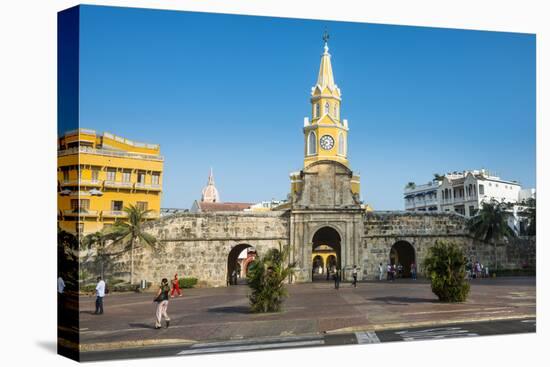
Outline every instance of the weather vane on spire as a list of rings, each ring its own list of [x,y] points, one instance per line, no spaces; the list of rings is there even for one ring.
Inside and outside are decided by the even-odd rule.
[[[325,29],[323,36],[323,41],[326,43],[328,43],[329,37],[330,37],[328,32],[326,28]]]
[[[323,35],[324,45],[324,54],[327,55],[328,55],[328,46],[329,34],[326,27]]]

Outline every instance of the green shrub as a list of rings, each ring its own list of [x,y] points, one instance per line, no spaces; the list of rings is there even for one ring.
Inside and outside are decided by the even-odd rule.
[[[96,285],[95,284],[92,284],[88,285],[80,286],[80,292],[83,293],[88,293],[95,292]]]
[[[185,278],[181,278],[178,280],[180,289],[181,288],[192,288],[198,283],[198,279],[196,278],[191,277],[187,277]]]
[[[264,257],[256,259],[251,264],[247,276],[248,284],[252,291],[249,297],[252,312],[280,312],[284,299],[287,295],[287,291],[285,287],[284,283],[294,272],[294,264],[288,263],[289,247],[287,246],[283,249],[280,244],[278,249],[272,249],[268,251]]]
[[[466,300],[470,289],[470,285],[466,279],[466,272],[465,268],[467,260],[462,251],[459,247],[453,244],[441,241],[437,241],[435,245],[428,250],[428,255],[424,262],[424,269],[427,276],[431,281],[431,288],[433,293],[443,302],[462,302]]]
[[[140,290],[140,285],[138,284],[131,284],[125,283],[123,284],[119,284],[112,286],[108,285],[109,291],[110,292],[139,292]]]

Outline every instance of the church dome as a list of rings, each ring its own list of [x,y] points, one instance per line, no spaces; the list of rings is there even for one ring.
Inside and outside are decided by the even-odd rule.
[[[212,169],[211,168],[210,174],[208,180],[208,185],[203,188],[202,193],[201,201],[204,202],[220,202],[220,199],[218,191],[216,187],[215,187]]]

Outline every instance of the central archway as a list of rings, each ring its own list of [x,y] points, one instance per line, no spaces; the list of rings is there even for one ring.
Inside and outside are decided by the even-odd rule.
[[[415,251],[413,246],[409,242],[401,240],[395,243],[392,247],[390,251],[390,264],[395,265],[401,264],[403,267],[402,277],[411,277],[411,264],[416,262],[415,257]]]
[[[334,271],[336,268],[341,269],[341,238],[338,232],[334,228],[326,226],[317,230],[314,235],[312,241],[312,267],[311,271],[312,277],[312,281],[321,280],[326,280],[330,279],[330,273]]]
[[[228,255],[227,266],[227,272],[226,277],[227,281],[227,285],[231,285],[246,284],[246,275],[250,264],[256,257],[256,252],[253,246],[246,244],[238,244],[232,248]]]

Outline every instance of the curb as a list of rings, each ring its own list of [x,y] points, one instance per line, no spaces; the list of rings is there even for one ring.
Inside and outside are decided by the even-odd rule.
[[[379,331],[396,329],[400,329],[430,326],[457,324],[481,322],[505,320],[509,320],[531,318],[536,318],[536,314],[516,314],[518,315],[494,317],[476,318],[449,320],[424,321],[403,323],[395,323],[377,324],[365,326],[343,328],[331,330],[327,330],[325,334],[335,334],[370,331]]]
[[[139,340],[127,341],[104,343],[100,343],[80,344],[79,349],[80,352],[97,352],[114,350],[123,349],[129,349],[145,347],[152,346],[174,346],[179,345],[183,346],[192,344],[197,343],[197,341],[188,339],[146,339],[144,340]]]

